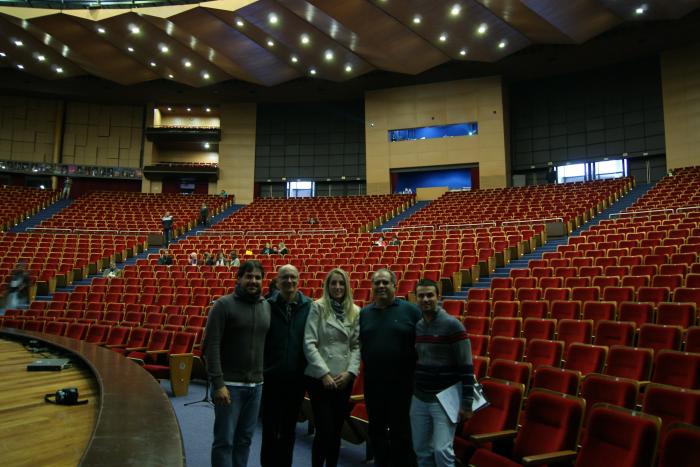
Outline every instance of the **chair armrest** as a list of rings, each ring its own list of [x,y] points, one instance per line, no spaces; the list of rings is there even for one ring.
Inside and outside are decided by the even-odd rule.
[[[183,353],[181,354],[169,354],[169,357],[174,358],[182,358],[189,357],[193,357],[195,356],[191,353]]]
[[[129,352],[138,351],[142,351],[140,352],[146,351],[147,347],[133,347],[131,348],[126,348],[126,351]]]
[[[650,384],[650,381],[639,381],[639,384],[640,392],[644,391],[646,387]]]
[[[118,348],[125,349],[126,347],[126,345],[124,344],[105,344],[105,347],[108,348]]]
[[[514,438],[517,434],[517,430],[505,430],[501,431],[488,433],[470,435],[469,438],[472,441],[480,444],[481,443],[499,440]]]
[[[522,462],[524,466],[569,462],[574,460],[577,455],[577,451],[565,450],[563,451],[558,451],[523,457]]]
[[[364,394],[360,394],[356,395],[351,395],[350,397],[350,401],[353,402],[360,402],[364,401]]]
[[[131,357],[126,357],[128,358],[141,366],[144,366],[145,364],[144,360],[143,360],[139,358]]]
[[[146,351],[147,356],[148,355],[152,355],[167,354],[168,352],[167,348],[162,350],[156,350]]]

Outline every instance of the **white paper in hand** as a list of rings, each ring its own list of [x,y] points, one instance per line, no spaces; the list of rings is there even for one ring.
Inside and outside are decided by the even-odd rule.
[[[440,392],[436,396],[438,401],[442,406],[451,422],[457,424],[459,417],[459,413],[461,406],[462,382],[460,381]]]

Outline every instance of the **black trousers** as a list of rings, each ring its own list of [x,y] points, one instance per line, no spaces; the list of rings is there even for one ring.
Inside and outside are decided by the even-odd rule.
[[[319,379],[308,378],[308,386],[312,409],[315,432],[312,448],[312,467],[324,467],[324,461],[326,467],[337,467],[341,440],[341,432],[344,423],[349,414],[349,399],[352,388],[352,382],[344,388],[339,390],[326,390]]]
[[[379,467],[409,467],[415,465],[415,457],[413,453],[410,426],[410,418],[409,414],[412,395],[412,382],[391,383],[377,382],[365,379],[365,401],[369,419],[369,436],[375,459],[375,464]]]
[[[267,381],[263,384],[262,405],[262,417],[263,425],[261,449],[261,466],[266,467],[291,467],[293,462],[293,454],[296,426],[305,391],[305,380],[301,379],[297,381]]]

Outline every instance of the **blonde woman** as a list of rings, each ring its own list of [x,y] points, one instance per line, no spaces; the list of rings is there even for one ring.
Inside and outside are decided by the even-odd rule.
[[[348,274],[341,269],[336,268],[329,272],[324,282],[323,296],[313,303],[306,322],[304,341],[304,350],[308,363],[305,373],[309,379],[309,391],[316,430],[312,448],[312,467],[335,467],[338,461],[341,430],[349,409],[348,401],[354,380],[359,371],[360,361],[359,336],[359,308],[353,302]]]

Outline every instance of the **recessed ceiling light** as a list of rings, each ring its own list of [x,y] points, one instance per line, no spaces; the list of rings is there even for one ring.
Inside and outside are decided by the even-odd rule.
[[[204,79],[208,79],[210,78],[210,74],[208,72],[204,72],[202,75],[202,76]]]
[[[453,16],[457,16],[460,14],[461,10],[461,5],[457,4],[456,4],[451,8],[450,13]]]
[[[24,66],[22,64],[18,64],[17,67],[20,69],[24,69]]]
[[[210,143],[206,142],[205,144],[204,142],[204,147],[205,149],[209,149],[210,147]]]
[[[506,47],[507,43],[507,41],[505,40],[503,40],[499,42],[498,47],[501,48],[501,49]]]
[[[270,13],[268,17],[268,20],[270,24],[277,24],[278,22],[278,18],[276,14],[274,13]]]
[[[15,40],[14,43],[17,47],[19,47],[23,46],[23,42],[20,40]]]
[[[306,34],[302,34],[300,40],[302,44],[309,44],[310,40],[309,36]]]
[[[479,34],[483,34],[487,32],[488,27],[485,23],[481,23],[478,28],[477,31]]]
[[[211,109],[208,107],[205,109],[207,113],[211,112]]]
[[[45,56],[43,55],[39,55],[36,57],[38,61],[42,62],[45,61]]]
[[[156,63],[152,61],[148,63],[150,64],[149,65],[152,67],[156,67]]]
[[[187,107],[189,108],[186,108],[187,113],[188,112],[191,112],[191,108]]]
[[[55,69],[56,73],[63,73],[63,71],[64,71],[62,67],[58,67]]]
[[[161,52],[163,53],[167,53],[169,52],[169,48],[165,45],[162,45],[160,48]]]
[[[329,50],[326,50],[324,54],[324,58],[328,61],[333,60],[334,56],[333,51]]]
[[[134,34],[139,34],[141,31],[139,27],[137,26],[131,26],[130,29],[131,33]]]
[[[351,72],[352,70],[352,66],[349,64],[348,63],[345,67],[345,71],[347,72]]]
[[[422,20],[420,15],[415,15],[412,20],[414,24],[420,24]]]
[[[97,29],[98,33],[103,34],[107,33],[106,32],[106,30],[102,27],[98,27]]]
[[[311,75],[315,75],[316,74],[316,70],[315,68],[311,68],[309,71],[309,72]]]
[[[641,15],[645,13],[647,9],[647,6],[645,5],[641,5],[635,9],[635,13],[638,15]]]
[[[465,56],[467,53],[467,49],[461,49],[459,53],[461,54],[459,55]]]
[[[273,40],[268,39],[267,42],[266,42],[269,47],[273,47],[275,45]]]
[[[171,107],[167,107],[167,111],[172,111],[172,108]]]
[[[174,75],[172,74],[168,74],[168,78],[173,79],[174,77]]]
[[[184,62],[184,66],[187,68],[191,67],[192,63],[188,60],[185,60]]]
[[[134,52],[134,48],[130,46],[126,48],[128,49],[127,50],[130,52]]]
[[[292,55],[291,58],[291,62],[296,63],[298,62],[298,57],[294,55]]]
[[[0,52],[0,57],[6,57],[6,54],[4,52]]]
[[[447,40],[447,35],[448,34],[444,33],[439,36],[439,40],[442,42],[446,42]]]
[[[244,26],[244,22],[239,18],[238,20],[237,18],[235,22],[238,27],[242,27]]]

